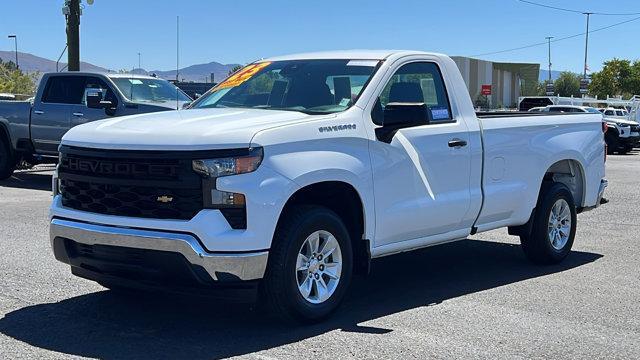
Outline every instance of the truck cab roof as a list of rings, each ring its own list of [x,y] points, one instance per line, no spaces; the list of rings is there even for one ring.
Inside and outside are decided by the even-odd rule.
[[[103,76],[111,78],[128,78],[151,79],[159,79],[152,76],[146,75],[127,73],[121,73],[99,72],[84,72],[80,71],[76,72],[54,72],[46,73],[45,76],[97,76]]]
[[[266,61],[306,60],[311,59],[342,59],[375,60],[386,60],[388,59],[414,55],[430,55],[438,57],[446,55],[442,54],[410,50],[369,50],[364,49],[360,50],[351,50],[329,51],[303,53],[279,56],[262,59]]]

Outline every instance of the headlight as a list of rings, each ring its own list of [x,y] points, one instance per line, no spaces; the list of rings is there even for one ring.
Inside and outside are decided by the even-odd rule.
[[[197,160],[193,160],[192,164],[193,170],[202,175],[209,178],[215,178],[253,172],[258,168],[263,158],[263,148],[253,148],[248,150],[248,154],[231,157]]]
[[[617,123],[616,122],[617,126],[622,127],[630,127],[630,126],[629,124],[621,123]]]

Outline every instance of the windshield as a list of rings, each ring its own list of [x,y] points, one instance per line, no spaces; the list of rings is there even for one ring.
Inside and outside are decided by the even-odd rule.
[[[187,102],[192,100],[174,85],[165,80],[159,79],[135,78],[117,77],[113,77],[112,80],[125,97],[131,101],[142,102],[155,102],[177,101]]]
[[[601,114],[601,113],[598,109],[591,107],[585,107],[585,110],[590,113]]]
[[[254,108],[299,111],[311,114],[322,114],[340,112],[353,105],[375,71],[379,61],[375,60],[292,60],[290,61],[260,62],[249,65],[235,73],[196,101],[190,108]]]

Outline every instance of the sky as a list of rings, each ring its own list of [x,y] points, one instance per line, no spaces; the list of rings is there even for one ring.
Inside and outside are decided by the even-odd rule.
[[[218,1],[206,0],[95,0],[91,6],[83,0],[84,7],[81,23],[81,60],[111,69],[130,69],[137,66],[139,51],[142,55],[142,67],[148,70],[168,70],[176,67],[176,16],[180,16],[180,67],[213,61],[224,63],[246,63],[265,57],[301,52],[343,49],[407,49],[440,52],[450,55],[470,56],[544,42],[547,35],[558,38],[585,32],[585,15],[536,6],[516,0],[480,0],[437,1],[321,0]],[[0,12],[0,50],[13,50],[13,39],[6,38],[7,34],[17,34],[19,50],[54,60],[58,58],[66,43],[65,22],[61,9],[65,0],[3,0]],[[600,70],[603,61],[616,57],[630,59],[640,58],[636,41],[640,28],[640,19],[589,35],[589,67],[591,71]],[[533,0],[542,4],[584,11],[616,13],[640,13],[640,3],[632,0]],[[552,69],[582,72],[584,60],[584,35],[552,44]],[[547,46],[543,45],[520,50],[478,57],[487,60],[511,62],[535,62],[547,66]],[[639,16],[614,16],[592,15],[590,25],[592,30]]]

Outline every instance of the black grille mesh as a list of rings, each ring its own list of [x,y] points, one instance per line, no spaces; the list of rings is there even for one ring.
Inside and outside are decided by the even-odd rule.
[[[124,216],[166,219],[190,219],[202,209],[202,189],[177,189],[137,186],[106,184],[61,179],[60,188],[63,205],[74,209],[104,214]],[[161,199],[167,202],[159,201]],[[168,199],[172,199],[169,203]]]
[[[78,150],[63,148],[58,169],[63,206],[79,210],[111,215],[163,219],[192,219],[203,207],[202,179],[191,168],[191,160],[182,153],[172,157],[173,153],[169,152],[160,155],[152,153],[123,153],[118,151],[82,149]]]

